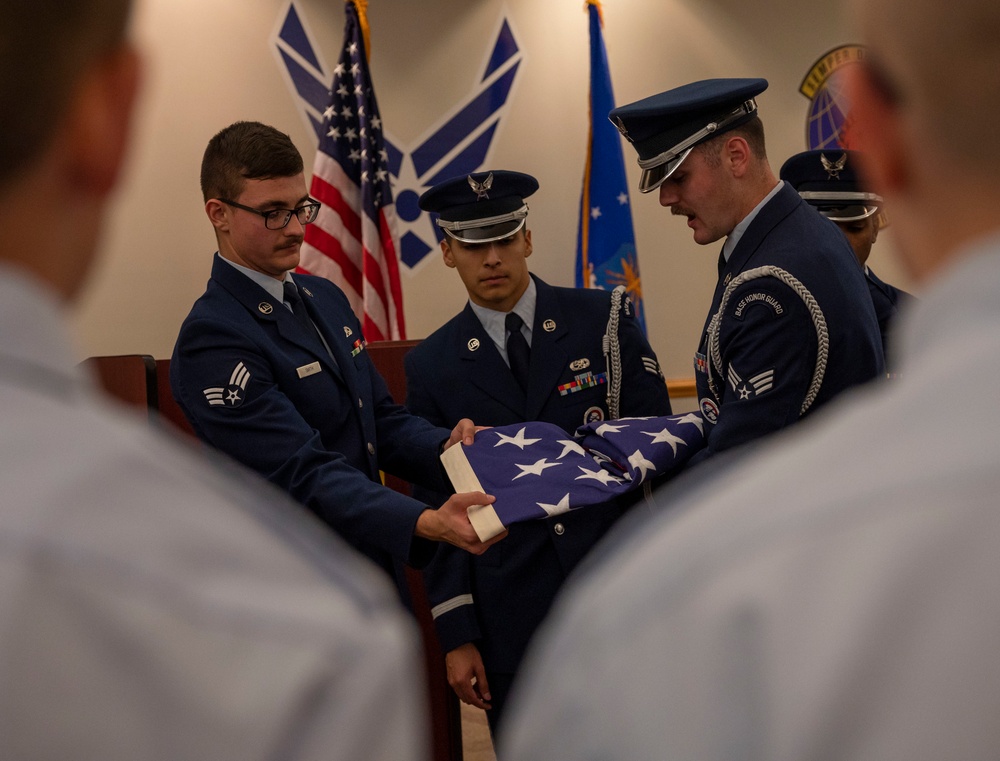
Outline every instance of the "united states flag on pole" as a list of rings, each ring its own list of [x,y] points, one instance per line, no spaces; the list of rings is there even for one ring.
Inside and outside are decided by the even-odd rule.
[[[620,134],[608,118],[608,114],[615,106],[607,55],[602,33],[601,9],[598,0],[587,0],[590,30],[590,126],[579,219],[576,270],[576,286],[612,290],[619,285],[624,285],[636,311],[636,317],[646,332],[641,283]]]
[[[340,286],[350,301],[368,341],[405,339],[402,291],[397,260],[398,238],[382,126],[368,67],[366,44],[362,30],[368,26],[353,0],[345,4],[346,21],[343,48],[331,85],[329,105],[323,115],[323,130],[314,164],[311,195],[324,204],[315,223],[307,227],[298,270],[327,278]]]
[[[596,422],[580,427],[572,437],[556,425],[540,422],[521,423],[479,431],[472,445],[453,445],[441,457],[456,492],[479,491],[495,496],[493,505],[471,507],[468,516],[482,541],[498,534],[513,523],[548,517],[586,506],[605,503],[660,476],[676,473],[693,454],[704,447],[703,418],[697,413],[661,417],[629,418]]]

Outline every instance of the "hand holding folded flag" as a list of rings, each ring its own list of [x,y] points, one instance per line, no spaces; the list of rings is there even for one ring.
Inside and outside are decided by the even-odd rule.
[[[691,413],[664,417],[628,418],[586,424],[572,436],[556,425],[540,422],[528,422],[484,430],[477,434],[473,444],[450,447],[441,456],[456,492],[479,491],[496,496],[494,505],[471,507],[469,518],[483,542],[501,532],[512,523],[548,517],[586,506],[603,503],[639,487],[650,479],[677,472],[689,458],[704,446],[703,417]]]

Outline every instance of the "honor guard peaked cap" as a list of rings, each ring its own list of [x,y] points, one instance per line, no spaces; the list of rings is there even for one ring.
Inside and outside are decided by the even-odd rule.
[[[766,89],[769,83],[764,79],[712,79],[695,82],[613,109],[609,114],[610,119],[624,136],[632,143],[638,154],[638,163],[642,171],[639,187],[640,192],[647,193],[657,188],[674,173],[695,146],[750,120],[757,112],[755,97]]]
[[[780,178],[791,185],[807,203],[817,208],[819,212],[835,222],[847,222],[865,219],[877,213],[883,203],[883,197],[867,191],[857,173],[858,152],[834,149],[803,151],[789,158],[780,169]]]
[[[465,243],[487,243],[513,235],[525,225],[528,209],[524,200],[539,188],[537,180],[530,175],[512,171],[496,170],[475,173],[446,180],[425,191],[419,198],[419,208],[439,215],[435,222],[451,237]]]

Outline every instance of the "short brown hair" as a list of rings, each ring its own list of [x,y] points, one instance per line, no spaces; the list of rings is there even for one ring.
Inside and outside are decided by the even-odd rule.
[[[746,122],[736,127],[710,139],[699,145],[705,160],[708,165],[716,168],[721,165],[721,156],[718,148],[724,141],[733,136],[740,136],[744,138],[749,146],[754,157],[760,161],[767,161],[763,122],[756,114]]]
[[[0,0],[0,69],[3,73],[0,83],[0,183],[4,183],[31,163],[44,149],[52,137],[62,110],[68,102],[77,77],[94,59],[116,47],[124,40],[132,0]]]
[[[201,168],[201,184],[204,200],[215,198],[235,199],[242,192],[246,179],[268,179],[278,177],[291,177],[303,172],[303,159],[288,135],[274,128],[258,122],[241,121],[233,124],[217,133],[209,142],[204,155]]]

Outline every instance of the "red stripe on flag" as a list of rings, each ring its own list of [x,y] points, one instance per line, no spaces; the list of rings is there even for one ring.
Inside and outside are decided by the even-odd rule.
[[[314,175],[311,186],[311,195],[340,216],[347,232],[358,241],[362,241],[362,221],[356,210],[350,206],[337,187],[329,183],[318,175]]]
[[[344,251],[339,241],[316,224],[306,227],[305,240],[340,266],[347,285],[359,294],[363,295],[363,281],[362,274],[357,266]]]
[[[403,298],[399,274],[397,257],[391,229],[386,218],[385,213],[380,211],[379,218],[380,230],[385,256],[385,264],[391,291],[393,311],[390,317],[394,319],[398,328],[399,340],[405,340],[405,323],[403,311]]]
[[[366,312],[364,316],[363,327],[363,332],[368,342],[389,340],[386,337]]]

